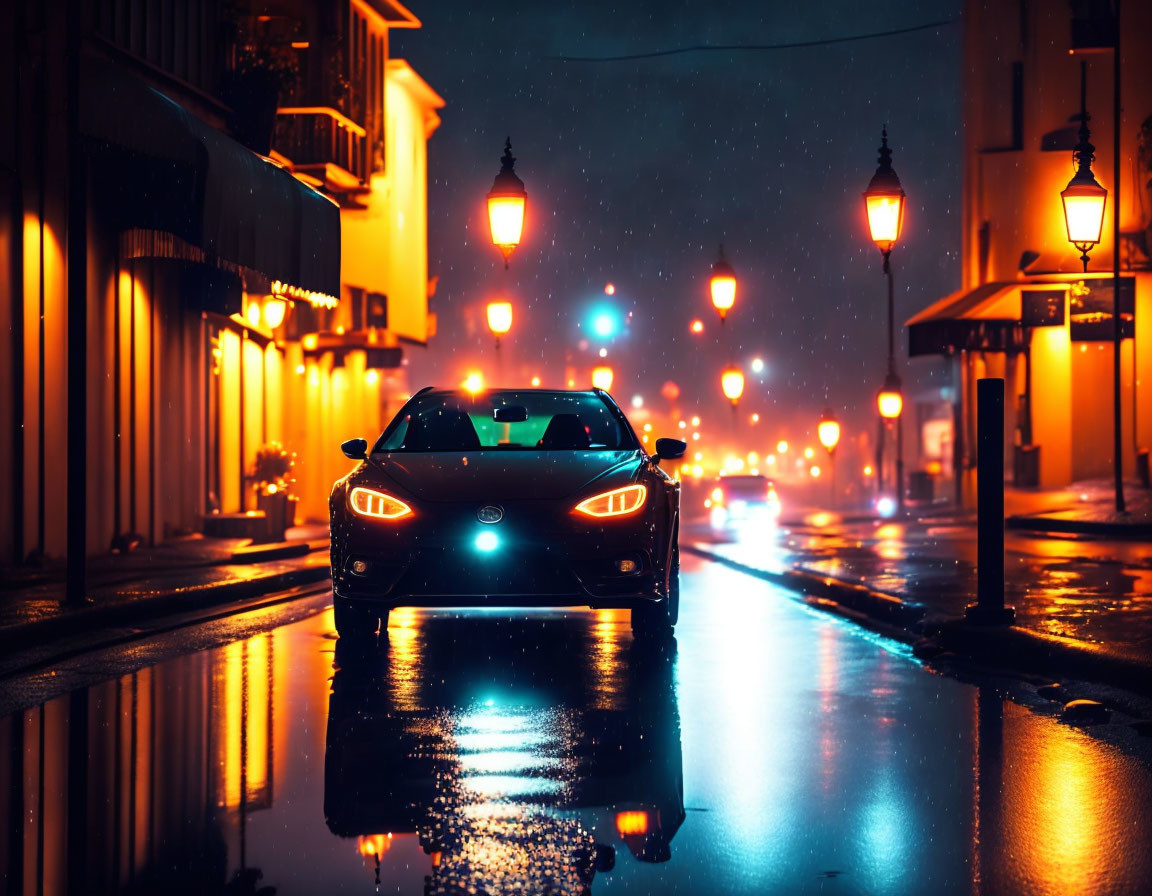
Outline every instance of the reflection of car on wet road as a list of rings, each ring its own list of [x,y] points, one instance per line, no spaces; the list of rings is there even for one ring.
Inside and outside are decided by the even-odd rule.
[[[706,506],[710,512],[710,520],[714,528],[721,529],[739,526],[747,522],[773,522],[780,517],[781,503],[774,485],[767,477],[760,475],[725,475],[718,478],[706,501]]]
[[[572,636],[572,626],[535,617],[531,620],[425,618],[419,626],[403,626],[404,639],[392,641],[388,656],[358,654],[344,638],[338,645],[325,741],[324,818],[333,834],[371,844],[382,835],[418,834],[420,849],[434,860],[425,893],[466,893],[470,882],[502,880],[501,892],[586,893],[595,874],[611,872],[620,862],[660,863],[671,858],[672,840],[685,820],[680,724],[672,678],[674,647],[638,641],[624,647],[612,622],[601,646],[619,649],[609,667],[601,664],[596,643]]]
[[[370,449],[363,438],[344,442],[343,453],[363,463],[335,484],[330,500],[334,597],[337,629],[342,635],[369,634],[396,606],[584,606],[631,609],[633,627],[639,634],[664,633],[677,621],[679,485],[659,467],[660,460],[682,456],[686,444],[674,439],[657,440],[656,455],[648,456],[621,410],[606,393],[533,390],[470,392],[427,388],[413,396]]]

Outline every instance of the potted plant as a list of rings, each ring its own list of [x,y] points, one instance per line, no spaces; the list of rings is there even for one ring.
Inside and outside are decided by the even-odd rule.
[[[271,541],[282,541],[287,528],[294,524],[296,498],[291,495],[290,490],[295,481],[292,472],[296,456],[277,442],[269,442],[258,451],[249,478],[255,490],[257,509],[264,512],[267,523],[267,538]]]

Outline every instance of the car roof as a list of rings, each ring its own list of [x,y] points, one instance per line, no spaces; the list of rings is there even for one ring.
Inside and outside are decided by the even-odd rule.
[[[486,387],[475,394],[462,387],[454,388],[430,387],[416,395],[474,395],[478,396],[487,393],[505,393],[509,392],[526,393],[568,395],[601,395],[601,390],[594,389],[586,390],[568,390],[533,387],[513,387]]]

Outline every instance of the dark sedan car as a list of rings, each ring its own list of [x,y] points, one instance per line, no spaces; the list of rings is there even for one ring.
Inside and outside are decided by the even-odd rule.
[[[648,456],[619,406],[602,390],[578,392],[529,389],[471,392],[425,388],[402,408],[369,452],[364,438],[344,442],[342,451],[362,464],[335,484],[330,498],[332,567],[336,628],[342,636],[373,634],[396,606],[583,606],[631,609],[633,632],[643,636],[667,633],[677,621],[679,484],[659,467],[660,460],[681,457],[686,443],[672,439],[658,440],[656,455]]]

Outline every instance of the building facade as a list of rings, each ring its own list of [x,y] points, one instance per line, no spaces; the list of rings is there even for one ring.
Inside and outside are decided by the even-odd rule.
[[[242,531],[244,519],[274,517],[270,492],[288,491],[287,518],[319,515],[332,480],[344,471],[336,434],[350,422],[377,424],[404,392],[402,346],[428,340],[424,147],[442,101],[408,67],[388,57],[388,30],[420,27],[414,15],[393,0],[271,3],[212,0],[131,0],[121,3],[17,0],[0,16],[0,47],[9,73],[0,82],[0,293],[4,385],[0,392],[0,480],[6,484],[0,516],[0,565],[68,558],[70,572],[87,555],[204,531]],[[296,470],[282,474],[267,462],[272,443],[297,456]],[[341,244],[354,248],[357,260],[343,267]],[[403,256],[404,271],[389,270]]]
[[[933,431],[919,433],[923,464],[944,462],[970,497],[975,463],[975,383],[986,375],[1006,378],[1006,457],[1017,485],[1059,488],[1076,481],[1111,476],[1113,468],[1113,208],[1119,191],[1121,276],[1121,386],[1124,476],[1135,477],[1138,457],[1152,442],[1152,60],[1130,40],[1127,51],[1121,40],[1120,169],[1114,166],[1112,5],[1098,0],[1013,4],[968,0],[964,9],[964,155],[962,287],[908,320],[910,356],[944,356],[952,362],[956,383],[954,421],[933,419]],[[1080,123],[1081,63],[1086,61],[1087,107],[1095,158],[1091,168],[1108,193],[1102,236],[1084,272],[1079,251],[1069,244],[1060,194],[1073,176]],[[1152,5],[1123,3],[1119,34],[1152,34]]]

